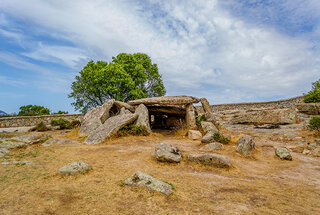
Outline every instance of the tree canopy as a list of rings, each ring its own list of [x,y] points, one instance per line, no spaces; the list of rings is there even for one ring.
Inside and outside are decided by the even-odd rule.
[[[312,83],[312,90],[308,92],[310,93],[304,95],[304,101],[305,103],[320,102],[320,78],[319,80]]]
[[[122,53],[112,58],[112,62],[108,63],[103,61],[89,61],[87,65],[80,71],[80,75],[75,77],[75,81],[71,84],[72,91],[69,95],[70,98],[74,98],[75,102],[72,103],[76,110],[79,110],[84,113],[94,107],[101,105],[108,99],[114,99],[126,102],[130,100],[164,95],[166,93],[160,74],[159,74],[157,65],[152,63],[150,58],[148,55],[140,53],[130,54]]]
[[[25,105],[27,106],[22,106],[19,108],[20,110],[18,114],[18,116],[27,116],[44,115],[48,115],[50,114],[50,110],[49,109],[42,106],[34,105]]]

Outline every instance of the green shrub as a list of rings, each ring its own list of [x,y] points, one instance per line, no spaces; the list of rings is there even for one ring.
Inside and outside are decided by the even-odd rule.
[[[201,126],[201,122],[204,121],[206,121],[206,119],[205,115],[198,115],[196,118],[196,124],[197,126]]]
[[[319,80],[313,83],[312,84],[312,90],[308,92],[310,93],[304,95],[304,102],[307,103],[313,103],[320,102],[320,78]]]
[[[57,120],[51,120],[50,124],[53,126],[59,126],[59,129],[71,129],[73,128],[71,122],[62,118],[61,118]]]
[[[37,124],[37,125],[33,130],[33,131],[37,131],[41,132],[44,131],[48,131],[49,130],[47,126],[46,126],[44,122],[41,121],[41,122]]]
[[[133,124],[125,126],[118,131],[116,136],[120,137],[125,136],[131,135],[134,136],[145,136],[149,135],[149,134],[145,126],[137,126]]]
[[[79,120],[74,120],[70,122],[72,123],[71,124],[72,128],[80,127],[81,123]]]
[[[219,142],[225,144],[229,143],[230,141],[230,139],[226,137],[222,134],[219,132],[215,132],[213,135],[213,139],[217,142]]]
[[[318,135],[320,132],[320,116],[315,116],[314,118],[313,116],[309,122],[308,128],[312,130],[315,130],[317,133]]]
[[[55,114],[53,115],[60,114],[68,114],[68,112],[67,111],[63,111],[59,110],[58,112],[52,114]]]

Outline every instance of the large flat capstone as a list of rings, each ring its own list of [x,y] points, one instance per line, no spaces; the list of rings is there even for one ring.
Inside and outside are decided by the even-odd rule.
[[[130,124],[136,120],[138,116],[137,114],[124,114],[122,115],[118,115],[108,118],[106,122],[105,123],[101,125],[86,138],[85,143],[86,144],[97,144],[107,139],[112,135],[114,134],[120,129],[126,125]]]
[[[198,103],[199,101],[199,99],[195,97],[187,96],[164,96],[162,97],[156,97],[141,99],[130,101],[127,103],[130,105],[137,105],[141,104],[148,105],[156,105],[154,104],[163,105],[182,105],[194,103]]]

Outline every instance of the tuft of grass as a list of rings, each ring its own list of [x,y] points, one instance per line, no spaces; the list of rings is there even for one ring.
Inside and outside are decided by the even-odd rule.
[[[317,136],[318,135],[320,134],[320,116],[314,116],[314,118],[313,116],[309,122],[308,127],[308,128],[315,131]]]
[[[59,129],[63,130],[64,129],[72,129],[73,127],[72,128],[72,123],[69,121],[62,118],[61,118],[57,120],[51,120],[50,124],[53,126],[59,126]]]
[[[230,141],[230,139],[226,137],[221,133],[219,132],[215,132],[213,135],[213,139],[218,142],[225,144],[229,143]]]
[[[206,115],[199,115],[197,116],[196,117],[196,124],[197,126],[201,126],[201,122],[204,121],[206,121],[207,120],[205,116]]]
[[[149,134],[145,126],[137,126],[133,124],[125,126],[117,132],[116,136],[118,137],[129,136],[129,135],[136,136],[148,136]]]

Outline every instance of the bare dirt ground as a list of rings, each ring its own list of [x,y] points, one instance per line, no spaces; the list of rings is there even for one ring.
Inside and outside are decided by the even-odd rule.
[[[305,140],[313,137],[302,132],[295,134],[297,138],[288,139],[285,135],[264,133],[254,135],[257,148],[252,154],[252,158],[246,158],[235,152],[236,147],[235,142],[241,132],[225,132],[232,136],[232,142],[224,146],[223,150],[215,152],[229,157],[233,167],[228,170],[202,166],[186,161],[186,155],[193,153],[201,153],[201,141],[193,141],[181,136],[173,135],[169,133],[156,134],[146,137],[125,137],[111,140],[100,145],[84,145],[82,140],[76,138],[76,130],[63,135],[60,131],[50,132],[54,138],[70,138],[78,142],[62,145],[54,144],[49,146],[35,145],[27,148],[12,150],[9,155],[4,158],[0,158],[0,162],[7,161],[22,161],[27,160],[33,162],[37,165],[0,165],[0,214],[153,214],[304,214],[320,214],[320,158],[292,152],[293,161],[283,161],[274,156],[274,146],[284,146],[297,145],[301,139]],[[151,175],[174,185],[174,193],[168,196],[141,188],[128,187],[123,185],[123,181],[136,171],[140,171]],[[166,142],[179,147],[183,155],[183,161],[179,164],[158,163],[150,154],[154,149],[154,145],[161,142]],[[77,176],[60,176],[57,172],[59,168],[71,162],[81,160],[93,166],[93,170],[86,174]],[[249,129],[244,133],[253,134]]]

